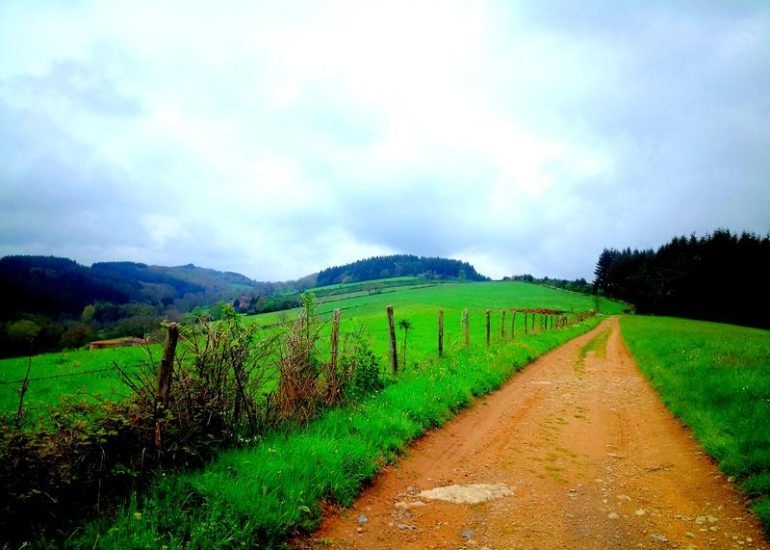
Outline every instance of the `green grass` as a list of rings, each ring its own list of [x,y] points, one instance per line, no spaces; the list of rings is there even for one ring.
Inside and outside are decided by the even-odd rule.
[[[753,508],[770,534],[770,332],[729,325],[670,318],[636,317],[627,316],[621,320],[624,339],[639,365],[671,411],[690,427],[707,452],[716,459],[724,473],[734,477],[742,488],[753,499]]]
[[[115,362],[130,371],[148,360],[147,351],[142,347],[136,346],[92,350],[78,350],[36,355],[32,359],[29,388],[25,398],[25,407],[32,415],[43,411],[47,405],[56,405],[62,396],[79,394],[87,397],[107,399],[115,399],[125,396],[129,389],[122,383],[118,371],[112,366]],[[15,412],[18,406],[18,392],[26,373],[28,362],[28,357],[0,359],[0,412]],[[159,346],[152,346],[153,353],[157,359],[160,353]]]
[[[456,351],[442,360],[434,358],[400,374],[397,382],[360,403],[328,411],[305,428],[270,435],[251,447],[226,452],[201,472],[173,475],[158,481],[147,497],[137,499],[120,512],[116,520],[104,520],[88,525],[80,538],[70,542],[77,548],[215,548],[279,546],[294,534],[313,529],[321,517],[321,501],[349,505],[368,481],[386,464],[394,460],[415,437],[448,421],[456,412],[472,403],[474,397],[490,392],[534,358],[596,325],[600,319],[593,318],[583,323],[566,329],[531,335],[514,343],[508,341],[488,348],[482,344]]]
[[[445,334],[444,339],[446,348],[463,344],[462,315],[465,308],[469,308],[471,341],[476,343],[485,341],[485,310],[491,309],[492,338],[499,341],[501,333],[501,310],[507,308],[547,308],[573,312],[580,312],[594,309],[595,303],[591,296],[526,283],[510,282],[485,282],[481,283],[443,283],[430,286],[420,285],[389,289],[378,294],[346,295],[320,300],[319,312],[322,319],[329,320],[335,307],[341,310],[340,333],[353,331],[357,325],[364,325],[367,333],[373,336],[373,351],[384,359],[388,351],[388,328],[385,310],[388,305],[394,305],[396,327],[401,319],[408,319],[413,326],[408,335],[408,361],[417,363],[435,354],[437,345],[437,313],[439,308],[444,309]],[[295,316],[297,309],[246,317],[249,322],[254,322],[268,330]],[[621,313],[625,305],[600,298],[600,311],[609,314]],[[524,335],[523,314],[516,314],[516,335]],[[511,313],[506,316],[506,334],[510,336]],[[400,354],[403,332],[398,330],[399,350]]]

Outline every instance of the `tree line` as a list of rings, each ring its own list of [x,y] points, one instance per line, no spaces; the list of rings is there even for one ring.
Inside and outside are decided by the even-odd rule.
[[[423,276],[435,279],[453,279],[473,281],[483,281],[489,279],[478,273],[474,267],[468,263],[463,261],[436,257],[420,257],[408,254],[372,257],[340,266],[329,267],[317,273],[316,286],[324,286],[404,276]]]
[[[521,275],[515,275],[511,277],[503,277],[504,281],[524,282],[557,288],[564,290],[586,294],[592,294],[595,286],[584,278],[580,278],[572,280],[545,277],[537,278],[530,274],[523,274]]]
[[[737,235],[723,228],[705,236],[676,237],[656,250],[604,249],[596,265],[594,282],[596,291],[608,297],[623,300],[634,304],[638,313],[677,316],[770,328],[770,288],[767,284],[770,273],[770,237],[744,232]]]

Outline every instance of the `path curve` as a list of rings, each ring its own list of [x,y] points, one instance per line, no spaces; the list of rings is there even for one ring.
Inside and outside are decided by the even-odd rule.
[[[402,549],[411,548],[539,549],[576,548],[770,548],[754,516],[748,511],[744,497],[728,482],[679,422],[670,415],[637,368],[621,340],[618,318],[609,318],[592,331],[543,356],[494,393],[476,403],[450,423],[418,440],[398,465],[386,468],[349,510],[331,511],[314,537],[301,546],[316,548]],[[470,504],[429,499],[436,494],[421,492],[454,485],[455,502],[471,484],[475,493],[489,494],[494,499]]]

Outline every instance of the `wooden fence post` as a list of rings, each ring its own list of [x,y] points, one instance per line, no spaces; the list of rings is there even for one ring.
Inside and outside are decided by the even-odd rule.
[[[394,319],[393,306],[389,305],[387,308],[387,313],[389,328],[391,358],[392,373],[397,374],[398,368],[397,346],[396,341],[396,336]]]
[[[175,357],[175,352],[179,335],[179,326],[175,323],[170,323],[167,327],[167,337],[165,343],[162,357],[158,374],[158,384],[156,402],[155,443],[156,447],[160,447],[161,441],[161,428],[160,415],[167,405],[172,381],[173,365]]]
[[[524,315],[524,334],[527,335],[528,333],[528,314],[525,310]]]
[[[501,316],[501,337],[504,339],[506,335],[505,322],[506,324],[506,311],[502,309]]]
[[[490,344],[490,334],[491,328],[490,311],[488,308],[485,313],[486,313],[486,343],[488,347]]]
[[[439,309],[438,314],[438,351],[439,357],[443,356],[444,317],[444,313],[443,309]]]
[[[512,312],[511,327],[511,334],[512,340],[515,340],[515,326],[516,312],[515,308]]]
[[[470,347],[469,326],[469,313],[467,307],[464,312],[464,323],[465,343],[466,347]]]
[[[534,335],[535,331],[535,326],[537,314],[534,312],[532,313],[531,326],[531,331]]]
[[[339,324],[340,322],[340,309],[334,309],[331,330],[331,347],[330,368],[330,372],[336,372],[338,357]]]
[[[179,329],[177,323],[170,323],[167,327],[167,337],[165,343],[158,376],[158,393],[157,393],[159,405],[163,407],[167,406],[168,395],[170,391],[175,353],[179,335]]]

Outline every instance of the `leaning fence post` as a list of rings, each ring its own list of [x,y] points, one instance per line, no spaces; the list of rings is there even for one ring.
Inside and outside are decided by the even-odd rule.
[[[464,312],[464,323],[465,343],[466,347],[469,347],[470,343],[469,328],[469,313],[467,307]]]
[[[179,326],[175,323],[170,323],[167,327],[167,337],[164,346],[163,354],[158,375],[158,385],[156,401],[155,445],[159,448],[161,441],[161,431],[160,414],[167,405],[171,386],[174,358],[179,335]]]
[[[389,328],[391,359],[391,364],[393,373],[396,374],[398,370],[398,362],[397,351],[396,336],[393,310],[393,306],[389,305],[387,308],[387,313]]]
[[[439,357],[443,357],[443,343],[444,321],[444,314],[443,309],[438,309],[438,351]]]
[[[488,347],[490,344],[490,332],[491,326],[490,315],[490,311],[488,308],[485,313],[486,321],[486,343]]]

